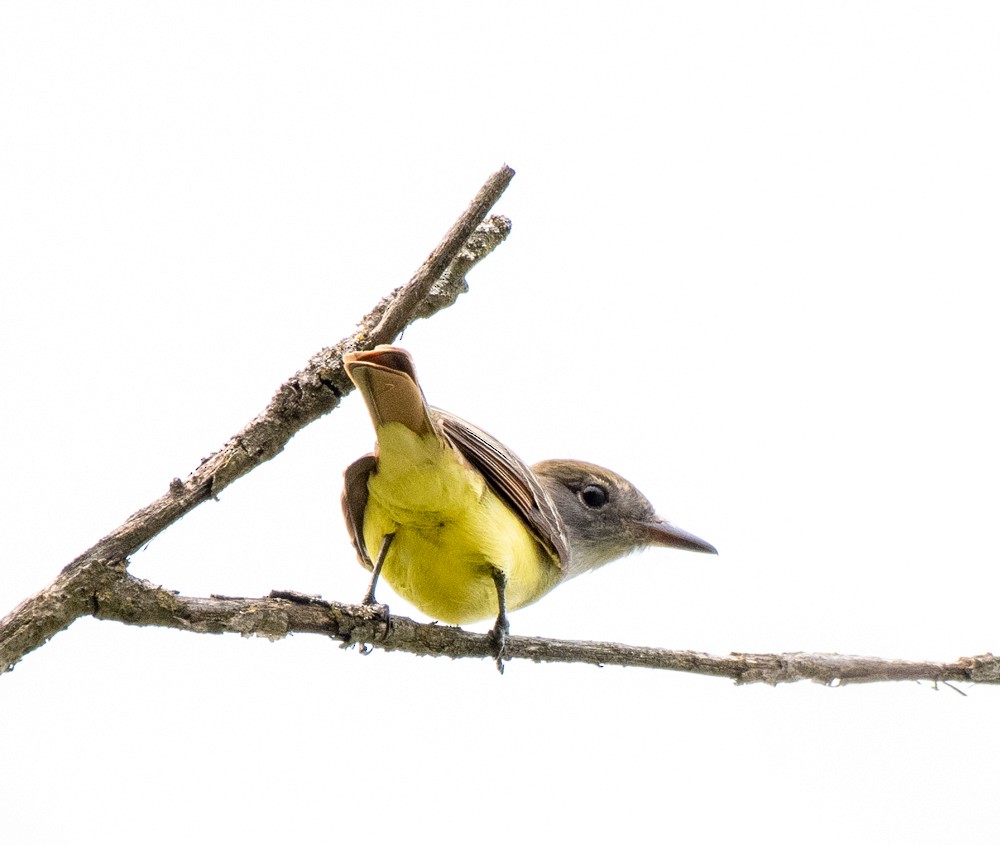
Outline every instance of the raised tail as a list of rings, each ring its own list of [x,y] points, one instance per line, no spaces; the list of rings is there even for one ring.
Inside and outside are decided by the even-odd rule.
[[[376,431],[388,423],[397,422],[419,435],[426,435],[434,431],[426,401],[418,382],[411,356],[403,349],[386,345],[381,345],[370,351],[349,353],[344,356],[344,362],[348,375],[358,388],[365,400]]]

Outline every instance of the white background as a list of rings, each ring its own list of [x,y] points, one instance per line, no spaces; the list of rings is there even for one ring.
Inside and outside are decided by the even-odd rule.
[[[997,233],[1000,222],[1000,13],[992,3],[565,4],[95,3],[0,6],[0,356],[2,439],[0,614],[49,582],[62,566],[222,445],[315,350],[341,339],[382,295],[407,280],[493,169],[508,161],[518,174],[496,210],[513,218],[512,237],[470,276],[471,293],[405,333],[430,401],[482,425],[530,461],[565,455],[609,465],[633,480],[671,520],[718,545],[720,557],[650,550],[571,583],[512,618],[514,632],[712,651],[823,651],[946,660],[999,648],[998,583]],[[994,842],[1000,689],[919,685],[751,687],[663,672],[512,663],[502,679],[489,663],[348,652],[317,636],[267,642],[79,621],[0,679],[0,837],[6,842],[328,841],[487,842],[513,841]],[[187,594],[260,595],[278,587],[356,601],[366,587],[338,513],[341,470],[373,442],[363,405],[357,396],[295,437],[282,454],[158,537],[133,559],[133,573]],[[394,611],[424,617],[383,591]]]

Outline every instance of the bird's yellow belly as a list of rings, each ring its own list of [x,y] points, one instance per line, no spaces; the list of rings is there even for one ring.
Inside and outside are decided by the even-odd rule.
[[[561,570],[520,519],[486,484],[480,473],[455,457],[453,449],[442,449],[436,438],[420,438],[401,425],[392,423],[378,429],[380,452],[378,470],[369,477],[369,497],[364,520],[364,540],[371,559],[376,560],[386,534],[394,533],[381,575],[401,596],[429,616],[451,624],[463,624],[496,616],[499,609],[493,572],[497,569],[505,574],[507,610],[517,609],[538,599],[558,582]]]

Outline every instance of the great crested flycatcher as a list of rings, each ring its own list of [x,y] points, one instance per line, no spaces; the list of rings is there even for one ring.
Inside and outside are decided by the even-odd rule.
[[[346,469],[342,502],[348,529],[362,564],[374,572],[364,603],[375,604],[375,586],[381,573],[397,593],[428,615],[450,624],[464,624],[497,615],[492,634],[500,670],[509,626],[506,613],[532,603],[569,578],[601,566],[644,546],[658,545],[716,554],[714,546],[658,517],[649,501],[628,481],[603,467],[574,460],[547,460],[530,467],[485,431],[447,412],[429,406],[419,386],[411,356],[403,349],[384,345],[343,356],[347,372],[364,397],[376,431],[376,449]]]

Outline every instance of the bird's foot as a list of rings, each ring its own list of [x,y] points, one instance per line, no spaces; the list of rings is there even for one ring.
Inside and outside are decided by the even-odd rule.
[[[362,606],[365,613],[365,618],[371,620],[374,624],[375,638],[383,640],[388,636],[391,626],[391,617],[390,610],[388,605],[372,601],[363,601]]]
[[[505,617],[498,620],[488,635],[492,642],[493,646],[493,655],[497,669],[502,675],[504,672],[504,662],[508,657],[508,646],[510,635],[510,628],[508,620]]]

